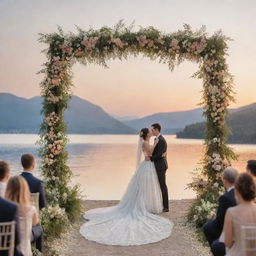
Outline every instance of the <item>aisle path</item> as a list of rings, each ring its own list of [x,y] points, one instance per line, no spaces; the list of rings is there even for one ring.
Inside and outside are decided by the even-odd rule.
[[[63,247],[62,256],[75,256],[73,255],[82,256],[144,256],[148,255],[153,256],[211,256],[207,248],[203,247],[201,243],[197,241],[193,230],[184,225],[184,217],[192,200],[172,200],[170,203],[170,213],[163,213],[162,215],[172,220],[175,224],[172,235],[168,238],[157,243],[138,246],[120,247],[122,246],[110,246],[98,244],[94,242],[88,241],[79,234],[79,227],[83,222],[82,218],[69,233],[68,238],[65,239],[65,243]],[[89,209],[114,205],[118,201],[85,201],[85,210]]]

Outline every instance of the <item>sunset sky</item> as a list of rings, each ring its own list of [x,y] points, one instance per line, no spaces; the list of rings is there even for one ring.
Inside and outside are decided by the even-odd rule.
[[[229,43],[230,47],[228,60],[229,68],[235,79],[236,103],[232,107],[244,105],[256,102],[256,79],[255,75],[256,67],[256,1],[252,0],[160,0],[68,0],[0,0],[0,92],[8,92],[20,96],[28,98],[41,94],[39,84],[42,79],[41,75],[36,74],[41,68],[41,64],[46,61],[45,57],[41,52],[46,46],[38,42],[38,33],[50,33],[57,30],[57,25],[63,26],[64,31],[75,31],[75,24],[86,30],[90,27],[113,26],[121,19],[128,25],[134,21],[136,25],[147,26],[154,26],[167,33],[181,29],[184,23],[190,24],[195,30],[205,24],[210,35],[220,29],[234,40]],[[128,61],[117,61],[109,62],[109,69],[92,65],[84,67],[77,63],[73,68],[74,76],[74,94],[104,108],[108,113],[121,116],[142,116],[158,112],[165,112],[190,109],[196,107],[200,100],[202,87],[201,81],[190,77],[198,69],[197,65],[186,62],[181,65],[171,72],[166,65],[141,57],[135,58],[130,57]]]

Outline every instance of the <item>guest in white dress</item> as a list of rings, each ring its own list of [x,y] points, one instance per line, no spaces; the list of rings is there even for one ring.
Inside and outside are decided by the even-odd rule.
[[[226,256],[240,256],[255,255],[255,252],[252,252],[252,254],[248,254],[244,252],[243,245],[241,227],[246,226],[256,225],[256,204],[254,203],[255,195],[255,190],[256,188],[252,176],[247,173],[244,173],[239,175],[235,185],[235,192],[236,198],[238,205],[234,207],[229,208],[226,213],[224,225],[224,230],[225,244],[228,249]]]
[[[31,243],[32,225],[37,225],[39,221],[36,209],[30,202],[30,195],[28,186],[24,178],[20,176],[15,176],[10,178],[7,185],[5,196],[9,200],[15,202],[19,207],[20,226],[21,234],[21,238],[20,251],[26,256],[32,256]]]
[[[8,180],[9,180],[10,174],[10,168],[8,164],[9,163],[3,162],[5,161],[0,161],[0,197],[4,198],[6,188]]]

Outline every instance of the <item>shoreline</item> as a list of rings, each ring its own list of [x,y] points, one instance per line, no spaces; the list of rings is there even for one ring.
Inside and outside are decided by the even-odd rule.
[[[137,136],[137,133],[133,134],[125,134],[119,133],[121,134],[111,133],[66,133],[66,135],[71,137],[76,136],[96,136],[103,137],[122,136],[128,136],[132,137]],[[176,134],[168,134],[164,133],[164,136],[166,136],[170,137],[175,140],[185,141],[187,140],[192,141],[203,144],[205,140],[204,138],[191,138],[181,137],[177,137]],[[39,139],[40,133],[36,133],[16,132],[0,132],[0,136],[11,135],[18,136],[16,135],[31,136],[38,136],[38,140]],[[227,145],[234,146],[239,146],[243,145],[248,146],[255,146],[256,144],[256,143],[240,142],[227,142]],[[70,142],[67,144],[77,144],[77,142]],[[130,144],[134,144],[136,142],[132,142],[131,140]],[[85,142],[85,144],[90,144],[90,142]],[[36,143],[30,143],[27,145],[31,145]]]

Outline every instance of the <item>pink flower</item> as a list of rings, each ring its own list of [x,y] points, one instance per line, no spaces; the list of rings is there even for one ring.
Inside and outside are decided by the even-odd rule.
[[[55,78],[57,79],[52,79],[52,81],[51,81],[53,85],[59,85],[61,83],[61,79],[59,78]]]
[[[121,48],[123,48],[125,44],[125,43],[122,42],[120,38],[113,38],[115,39],[110,40],[116,44],[116,46],[117,46]]]
[[[81,57],[83,54],[84,53],[80,50],[79,50],[75,52],[75,56],[77,57]]]
[[[212,60],[207,60],[204,62],[204,66],[207,67],[212,67],[214,65],[214,61]]]
[[[189,49],[192,53],[193,52],[196,50],[196,43],[194,42],[190,45]]]
[[[178,40],[174,38],[174,40],[173,38],[170,44],[171,50],[172,51],[178,51],[180,48],[179,44],[178,46],[179,42]]]
[[[154,45],[154,41],[152,40],[148,40],[148,47],[150,48]]]
[[[138,37],[137,36],[137,40],[139,41],[140,48],[141,47],[147,46],[146,45],[148,41],[146,38],[146,36],[142,36],[142,35]]]
[[[69,54],[70,55],[72,53],[73,49],[69,46],[65,44],[64,44],[59,47],[62,49],[63,53]]]
[[[83,45],[84,45],[86,50],[91,51],[95,46],[98,40],[98,37],[92,37],[86,40],[84,40],[80,43]]]

